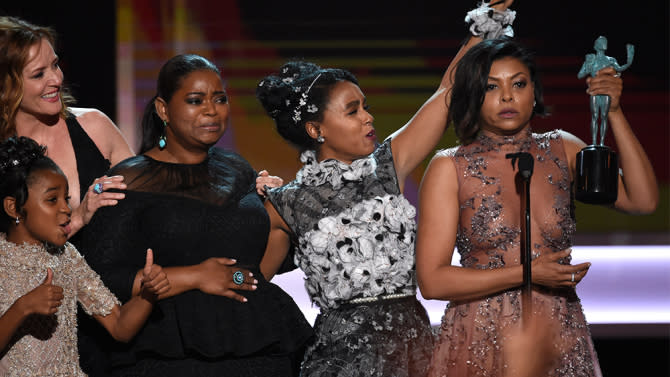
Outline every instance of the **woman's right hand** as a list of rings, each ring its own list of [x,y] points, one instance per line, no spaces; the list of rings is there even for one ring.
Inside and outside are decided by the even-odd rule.
[[[532,283],[551,288],[557,288],[574,287],[583,279],[592,263],[587,262],[576,265],[567,265],[559,264],[559,260],[567,257],[571,254],[571,249],[566,249],[559,252],[551,252],[543,253],[538,257],[532,261],[531,269],[532,279]]]
[[[201,291],[209,294],[223,296],[242,302],[247,302],[247,298],[234,291],[239,290],[251,291],[257,289],[257,280],[253,278],[253,273],[246,269],[234,266],[238,262],[233,259],[221,257],[212,257],[202,262],[198,265],[199,277],[198,282],[198,286]],[[241,284],[234,283],[233,276],[238,271],[243,274],[244,280]]]
[[[25,295],[21,297],[21,303],[26,314],[34,314],[51,315],[56,313],[64,297],[62,288],[52,284],[53,272],[50,267],[47,270],[47,275],[43,283]]]
[[[105,175],[94,180],[94,182],[90,185],[79,206],[73,209],[71,221],[71,232],[68,237],[71,237],[83,227],[89,223],[93,215],[100,207],[117,205],[118,201],[125,197],[124,193],[105,191],[111,189],[125,190],[127,186],[123,182],[124,176],[115,176],[109,177]]]
[[[117,205],[118,201],[124,198],[126,194],[115,192],[107,192],[111,189],[123,190],[127,188],[123,181],[125,177],[118,175],[109,177],[105,175],[94,180],[92,184],[91,184],[80,205],[83,223],[86,226],[94,214],[100,207]]]

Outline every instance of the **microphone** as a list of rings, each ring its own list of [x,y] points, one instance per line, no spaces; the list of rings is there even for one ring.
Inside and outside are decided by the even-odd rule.
[[[519,172],[524,179],[527,180],[532,176],[534,165],[534,160],[533,156],[529,153],[525,152],[519,152],[515,153],[510,153],[506,154],[506,158],[511,160],[512,167],[514,167],[518,160],[518,166]]]

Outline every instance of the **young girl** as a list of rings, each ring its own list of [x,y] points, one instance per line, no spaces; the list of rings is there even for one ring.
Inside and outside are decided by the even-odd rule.
[[[128,342],[142,326],[151,312],[155,298],[169,290],[170,285],[161,267],[153,264],[153,253],[148,249],[144,268],[137,273],[134,282],[133,296],[123,307],[74,247],[66,242],[69,234],[72,211],[69,202],[67,179],[59,167],[45,154],[46,148],[25,137],[12,137],[0,144],[0,196],[5,216],[0,217],[0,331],[0,374],[4,376],[53,375],[84,376],[79,366],[76,342],[76,301],[80,302],[86,312],[100,322],[117,341]]]

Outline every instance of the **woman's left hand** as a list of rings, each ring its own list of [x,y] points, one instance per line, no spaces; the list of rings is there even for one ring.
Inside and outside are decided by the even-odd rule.
[[[608,95],[611,99],[609,112],[614,112],[620,110],[620,99],[622,92],[623,84],[619,73],[612,67],[607,67],[598,71],[597,75],[594,77],[588,77],[586,81],[588,86],[587,93],[592,96],[597,95]]]
[[[260,171],[256,180],[256,187],[257,191],[260,196],[265,197],[266,195],[266,188],[274,188],[279,187],[283,185],[283,179],[279,177],[275,176],[270,176],[266,170]]]

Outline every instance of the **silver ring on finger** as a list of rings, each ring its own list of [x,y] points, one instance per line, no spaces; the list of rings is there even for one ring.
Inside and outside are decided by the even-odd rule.
[[[572,273],[571,278],[571,282],[573,282],[574,284],[575,280],[575,273]]]
[[[233,273],[233,278],[232,276],[233,282],[237,285],[242,285],[244,282],[244,274],[239,270],[238,270]]]
[[[96,194],[100,194],[104,192],[104,188],[102,183],[99,182],[95,184],[92,191]]]

